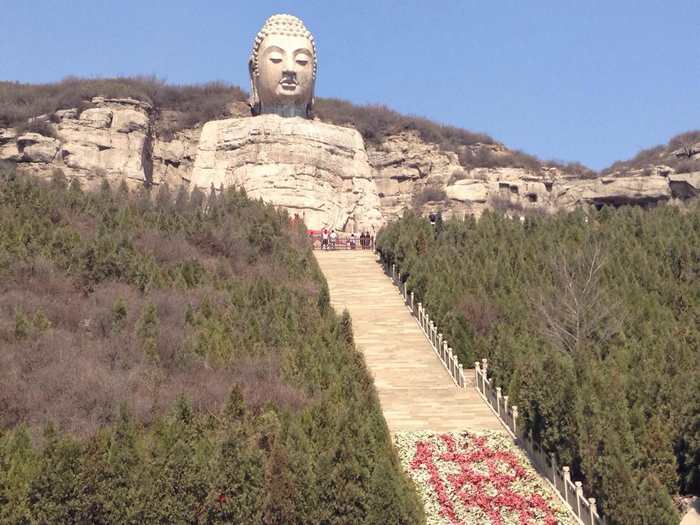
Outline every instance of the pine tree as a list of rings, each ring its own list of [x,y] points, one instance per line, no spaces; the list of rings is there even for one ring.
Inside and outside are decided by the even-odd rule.
[[[639,493],[638,502],[635,508],[638,515],[634,522],[643,525],[677,525],[680,521],[680,517],[671,498],[664,485],[652,473],[643,479],[639,487]]]
[[[347,309],[344,309],[341,317],[340,324],[340,334],[343,341],[349,345],[354,345],[354,341],[352,324],[352,320],[349,313]]]

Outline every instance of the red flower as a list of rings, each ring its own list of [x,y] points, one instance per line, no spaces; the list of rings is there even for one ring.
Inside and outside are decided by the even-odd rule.
[[[435,444],[429,441],[417,441],[415,454],[410,464],[412,470],[426,469],[430,488],[439,505],[441,515],[454,524],[460,523],[453,500],[460,502],[464,510],[479,509],[486,514],[494,525],[502,525],[502,512],[515,513],[521,525],[544,522],[549,525],[554,525],[558,522],[550,505],[541,495],[535,493],[523,495],[515,491],[514,482],[533,480],[533,476],[521,465],[520,460],[516,455],[507,451],[493,449],[488,446],[487,438],[463,433],[459,444],[451,434],[441,434]],[[438,450],[440,443],[444,446],[444,453]]]

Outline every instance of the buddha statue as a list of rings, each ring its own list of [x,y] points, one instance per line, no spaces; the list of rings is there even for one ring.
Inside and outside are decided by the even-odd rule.
[[[268,18],[256,37],[248,64],[251,83],[251,91],[250,104],[253,115],[274,114],[284,117],[298,117],[310,118],[313,102],[314,88],[317,66],[314,38],[299,18],[284,13]]]
[[[362,137],[355,128],[338,126],[311,118],[317,67],[315,40],[300,19],[289,15],[274,15],[267,19],[255,38],[248,63],[251,86],[250,104],[253,117],[239,117],[210,121],[202,127],[190,183],[201,189],[228,187],[245,188],[248,197],[261,199],[303,219],[307,227],[314,229],[326,228],[351,231],[378,229],[384,222],[373,172]]]

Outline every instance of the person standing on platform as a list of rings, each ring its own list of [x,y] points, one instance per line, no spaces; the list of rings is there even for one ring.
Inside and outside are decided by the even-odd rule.
[[[328,230],[325,228],[322,229],[321,238],[321,249],[328,249],[328,245],[329,237]]]

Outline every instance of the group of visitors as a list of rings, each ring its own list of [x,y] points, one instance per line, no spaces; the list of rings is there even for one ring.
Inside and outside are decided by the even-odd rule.
[[[372,238],[368,232],[362,232],[360,235],[360,246],[363,250],[367,250],[372,247]],[[350,233],[350,249],[354,250],[357,244],[357,239],[354,233]]]
[[[338,236],[335,230],[333,229],[329,232],[327,228],[323,228],[321,235],[321,250],[336,249],[337,240]]]
[[[356,249],[358,241],[361,249],[370,249],[373,247],[374,237],[367,231],[360,233],[359,238],[353,231],[347,239],[346,247],[350,249]],[[321,239],[320,250],[334,250],[337,248],[339,238],[338,233],[333,229],[329,230],[326,228],[321,229]]]

